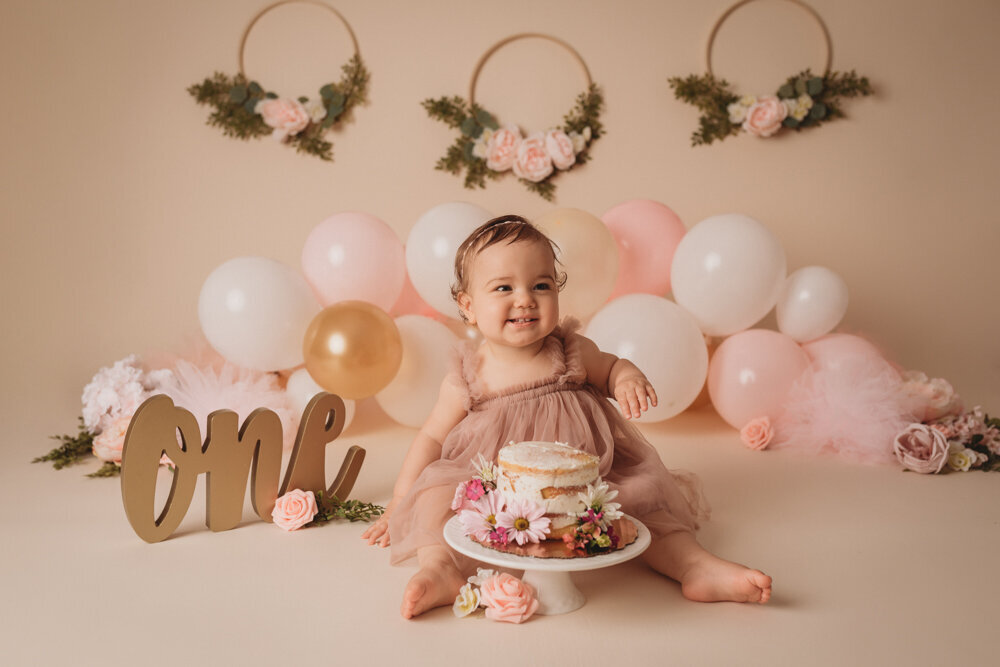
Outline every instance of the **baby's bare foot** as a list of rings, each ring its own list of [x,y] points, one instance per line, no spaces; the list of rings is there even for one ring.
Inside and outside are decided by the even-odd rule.
[[[705,602],[726,601],[766,603],[771,597],[771,578],[762,572],[717,557],[706,553],[705,557],[700,559],[689,568],[681,579],[682,595],[691,600]]]
[[[449,563],[434,567],[425,567],[418,571],[410,580],[405,588],[401,610],[402,616],[407,619],[412,618],[432,608],[449,605],[453,603],[460,589],[466,582],[457,569],[453,564]]]

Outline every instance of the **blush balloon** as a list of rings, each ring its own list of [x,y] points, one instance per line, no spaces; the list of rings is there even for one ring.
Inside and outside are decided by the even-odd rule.
[[[678,245],[686,232],[686,227],[673,210],[659,202],[642,199],[627,201],[612,208],[602,215],[601,219],[612,233],[618,247],[619,269],[611,299],[631,293],[645,293],[663,296],[671,292],[671,268],[674,254]]]

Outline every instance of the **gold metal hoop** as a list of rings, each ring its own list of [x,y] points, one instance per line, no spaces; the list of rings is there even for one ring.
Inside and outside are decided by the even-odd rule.
[[[318,0],[281,0],[264,8],[254,15],[245,29],[240,41],[238,54],[239,70],[240,74],[246,77],[244,62],[244,53],[246,42],[253,27],[265,14],[281,6],[291,4],[306,4],[321,7],[331,12],[340,20],[347,30],[352,42],[355,57],[360,57],[360,52],[356,37],[350,25],[342,14],[331,6]]]
[[[755,0],[740,0],[728,8],[717,20],[713,26],[706,46],[706,65],[708,74],[714,76],[711,62],[713,45],[718,31],[725,20],[737,9],[754,1]],[[826,46],[826,61],[824,71],[824,77],[830,73],[832,61],[832,41],[827,27],[818,13],[812,7],[801,0],[786,0],[806,10],[815,20],[823,32]]]
[[[488,59],[498,50],[509,43],[518,40],[528,38],[537,38],[549,40],[559,45],[571,53],[582,68],[586,79],[588,91],[593,84],[588,67],[581,56],[571,45],[564,41],[551,35],[540,33],[520,33],[508,37],[496,43],[484,53],[476,64],[470,81],[469,100],[470,104],[475,104],[475,91],[478,78],[483,67]]]

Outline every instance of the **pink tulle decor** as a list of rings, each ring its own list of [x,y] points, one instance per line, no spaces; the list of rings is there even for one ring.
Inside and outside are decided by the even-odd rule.
[[[219,368],[208,367],[202,368],[185,360],[178,360],[174,367],[173,377],[161,386],[160,391],[170,397],[176,406],[185,408],[195,416],[202,431],[202,440],[207,436],[207,416],[214,411],[224,409],[236,412],[241,423],[254,409],[262,407],[274,411],[282,422],[283,445],[285,449],[291,449],[297,432],[299,416],[293,413],[288,404],[285,390],[281,387],[277,374],[241,368],[226,362]]]
[[[776,420],[774,440],[770,448],[794,449],[811,454],[834,454],[855,463],[876,464],[894,462],[893,445],[896,435],[914,421],[915,406],[912,397],[904,391],[901,375],[886,361],[878,362],[867,356],[842,357],[836,366],[813,364],[800,378],[789,392],[783,414]]]

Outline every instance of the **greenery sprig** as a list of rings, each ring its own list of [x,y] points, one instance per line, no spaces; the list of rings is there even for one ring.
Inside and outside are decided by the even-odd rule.
[[[297,113],[308,117],[308,123],[302,128],[286,134],[283,140],[299,152],[314,155],[325,161],[332,161],[332,143],[324,138],[326,131],[345,117],[354,106],[367,102],[367,90],[371,76],[357,53],[342,68],[341,81],[326,84],[319,89],[319,98],[312,102],[306,97],[300,97],[293,103],[301,106]],[[242,73],[232,77],[216,71],[213,76],[189,87],[187,91],[199,105],[206,105],[213,109],[207,121],[208,125],[220,128],[225,136],[243,140],[271,135],[277,129],[269,125],[257,110],[257,105],[262,101],[279,99],[278,94],[267,90],[256,81],[249,81]]]
[[[458,96],[423,100],[422,105],[430,118],[443,122],[449,127],[459,130],[459,135],[435,165],[435,169],[464,177],[463,186],[468,189],[485,188],[487,180],[499,179],[511,166],[507,165],[500,169],[491,168],[486,156],[491,149],[490,141],[500,128],[496,118],[478,104],[471,103]],[[580,93],[572,110],[564,116],[562,125],[555,129],[561,131],[573,144],[574,162],[564,169],[553,169],[543,176],[544,171],[537,172],[538,180],[523,177],[517,178],[527,189],[552,202],[556,190],[552,178],[560,171],[567,171],[590,160],[590,144],[605,133],[599,117],[604,103],[602,94],[597,84],[592,84],[585,93]],[[525,142],[519,136],[513,150]],[[552,157],[542,157],[543,161]]]
[[[867,77],[860,76],[853,70],[846,72],[832,72],[819,77],[807,69],[788,78],[776,91],[775,96],[786,108],[787,114],[781,122],[782,127],[798,131],[846,116],[841,109],[841,99],[872,95],[874,91]],[[739,133],[744,129],[744,120],[761,100],[753,96],[742,96],[733,91],[728,81],[707,74],[667,79],[677,99],[692,105],[700,110],[699,127],[691,136],[692,146],[705,145]]]
[[[33,459],[31,463],[46,462],[52,462],[53,468],[57,470],[79,463],[85,458],[93,455],[93,446],[94,434],[85,427],[83,418],[79,417],[78,433],[74,435],[61,435],[51,436],[51,439],[59,440],[63,444],[51,450],[46,454]]]
[[[316,500],[317,513],[309,525],[324,523],[337,519],[345,519],[352,522],[361,521],[369,521],[384,514],[385,508],[376,504],[366,503],[356,500],[350,500],[342,501],[335,495],[327,497],[324,491],[314,492]]]

